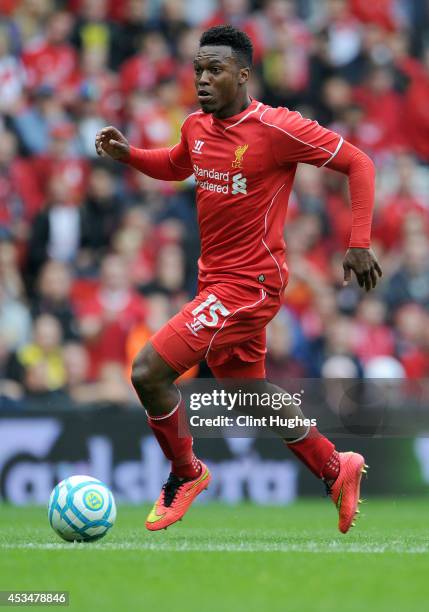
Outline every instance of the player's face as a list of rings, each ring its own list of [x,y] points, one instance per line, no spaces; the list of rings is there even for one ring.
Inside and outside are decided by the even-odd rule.
[[[194,61],[195,83],[198,99],[202,109],[206,113],[212,113],[219,118],[224,118],[239,113],[244,93],[247,98],[247,93],[244,88],[249,76],[249,69],[241,68],[230,46],[204,46],[199,49]]]

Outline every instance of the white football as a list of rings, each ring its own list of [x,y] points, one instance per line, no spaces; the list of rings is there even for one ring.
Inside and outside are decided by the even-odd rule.
[[[83,475],[75,475],[61,481],[53,490],[49,499],[48,514],[50,525],[61,538],[68,541],[93,541],[102,538],[112,527],[116,519],[116,507],[113,495],[107,486],[97,479]]]

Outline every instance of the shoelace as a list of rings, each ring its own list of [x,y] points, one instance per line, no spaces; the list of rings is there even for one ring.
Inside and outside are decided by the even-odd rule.
[[[170,473],[167,482],[163,485],[164,497],[164,506],[169,507],[173,504],[176,495],[180,488],[185,482],[174,474]]]

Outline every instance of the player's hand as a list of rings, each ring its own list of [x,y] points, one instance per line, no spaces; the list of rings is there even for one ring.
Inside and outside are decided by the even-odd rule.
[[[116,160],[125,161],[129,158],[130,152],[130,146],[125,136],[116,128],[112,126],[108,126],[103,128],[97,133],[95,141],[95,147],[98,155],[103,156],[109,156]]]
[[[351,280],[352,271],[355,273],[359,286],[365,288],[367,292],[376,287],[378,278],[382,276],[382,270],[372,249],[360,248],[349,248],[343,260],[344,278],[343,286],[347,286]]]

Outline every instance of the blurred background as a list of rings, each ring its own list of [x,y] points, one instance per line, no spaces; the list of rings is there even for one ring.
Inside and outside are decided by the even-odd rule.
[[[29,411],[66,412],[57,423],[59,428],[78,411],[77,439],[91,431],[91,410],[124,413],[137,404],[129,379],[131,361],[150,336],[194,295],[199,247],[193,179],[177,184],[153,180],[122,165],[97,158],[93,145],[96,131],[108,123],[119,127],[134,145],[151,148],[176,144],[184,117],[195,109],[192,60],[202,31],[213,24],[230,23],[246,31],[254,42],[255,62],[250,93],[267,104],[287,106],[330,127],[371,156],[378,167],[373,244],[385,273],[377,290],[366,296],[355,284],[342,289],[342,259],[348,244],[351,219],[347,182],[341,174],[301,165],[291,199],[285,231],[290,278],[282,309],[268,328],[267,375],[276,382],[292,377],[429,379],[429,2],[422,0],[164,0],[0,0],[0,411],[0,472],[19,449],[17,425],[24,427]],[[77,452],[66,435],[53,472],[38,479],[38,486],[72,470],[62,459],[88,461],[88,445]],[[34,483],[27,487],[24,470],[22,489],[16,500],[0,477],[0,494],[16,501],[42,499]],[[35,417],[23,438],[36,463],[45,456],[34,438]],[[231,454],[249,453],[249,442],[229,443]],[[46,453],[54,448],[55,435],[46,424]],[[204,363],[185,376],[209,376]],[[101,458],[93,473],[107,465]],[[428,454],[420,442],[418,457]],[[102,448],[103,435],[95,435]]]

